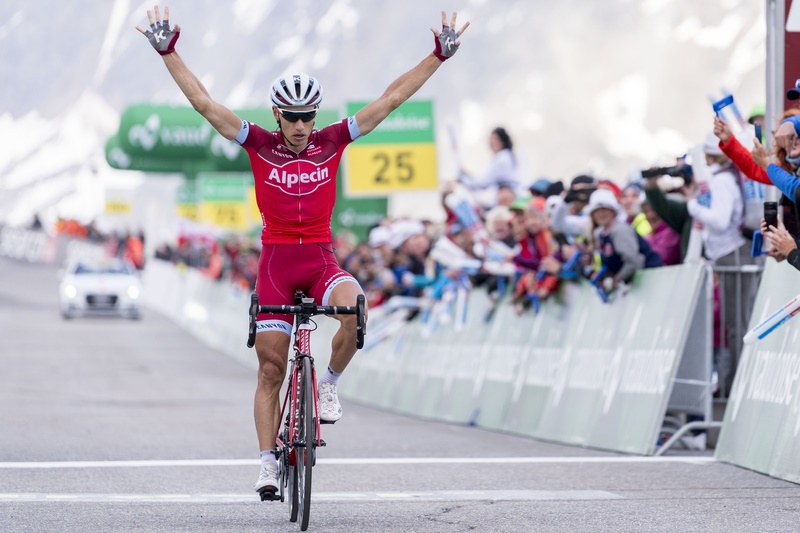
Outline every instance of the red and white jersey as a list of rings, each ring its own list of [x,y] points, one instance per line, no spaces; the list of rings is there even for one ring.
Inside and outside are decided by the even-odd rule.
[[[332,243],[331,220],[336,197],[336,177],[340,160],[345,147],[360,135],[353,116],[319,130],[314,130],[310,135],[308,144],[302,152],[296,153],[285,145],[280,131],[268,131],[255,124],[243,121],[242,129],[235,140],[248,152],[255,181],[256,200],[263,220],[262,243],[269,244]]]

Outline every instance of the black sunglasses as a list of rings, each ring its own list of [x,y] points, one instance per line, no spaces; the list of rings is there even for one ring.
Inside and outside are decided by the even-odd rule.
[[[307,123],[312,121],[316,118],[317,110],[313,110],[301,112],[286,110],[278,108],[279,113],[283,116],[283,118],[289,122],[294,123],[300,120]]]

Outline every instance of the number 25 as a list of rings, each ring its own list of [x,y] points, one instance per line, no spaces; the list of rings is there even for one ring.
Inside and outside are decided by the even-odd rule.
[[[394,165],[397,170],[397,179],[402,182],[407,183],[413,179],[414,175],[414,170],[410,160],[412,152],[398,152],[395,157]],[[389,185],[390,179],[385,175],[392,163],[390,154],[382,153],[378,153],[373,156],[373,160],[378,161],[380,165],[378,172],[374,179],[376,183]]]

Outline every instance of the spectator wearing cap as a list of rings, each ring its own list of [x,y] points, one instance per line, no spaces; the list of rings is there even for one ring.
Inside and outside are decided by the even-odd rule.
[[[587,210],[595,229],[594,241],[601,258],[601,262],[607,276],[611,277],[615,285],[621,282],[629,282],[637,270],[662,266],[662,260],[650,247],[648,243],[629,225],[617,219],[621,208],[613,192],[607,189],[599,189],[591,194]]]
[[[541,197],[546,198],[550,196],[549,191],[551,185],[550,181],[545,178],[538,178],[534,183],[530,185],[529,190],[530,194],[535,197]]]
[[[513,141],[505,128],[497,127],[491,133],[489,139],[489,146],[493,154],[489,168],[480,176],[475,177],[464,170],[460,169],[458,180],[468,188],[473,191],[489,189],[494,189],[495,193],[500,186],[507,186],[513,189],[516,195],[519,191],[519,175],[517,158],[513,151]],[[496,196],[494,203],[496,206]]]
[[[713,133],[709,133],[704,141],[703,149],[711,178],[709,183],[710,193],[687,201],[688,213],[703,224],[703,243],[706,257],[710,260],[716,262],[724,259],[724,263],[734,263],[727,266],[741,265],[742,256],[750,256],[746,241],[741,232],[744,205],[739,180],[732,162],[724,154],[718,144],[717,138]]]
[[[413,220],[400,220],[393,223],[390,244],[395,251],[395,259],[392,268],[398,284],[402,289],[402,293],[407,296],[420,296],[423,289],[433,281],[433,272],[428,272],[427,258],[430,250],[430,239],[426,236],[424,226],[421,222]]]
[[[800,79],[796,79],[794,87],[788,89],[786,95],[787,99],[791,101],[795,101],[800,99]]]
[[[771,162],[769,155],[765,147],[757,143],[752,152],[753,160],[766,170],[770,181],[787,197],[795,203],[795,209],[800,201],[800,179],[797,174],[800,170],[800,115],[792,115],[782,121],[775,135],[776,144],[785,152],[784,160],[795,168],[794,173],[790,172]]]
[[[547,188],[545,194],[545,198],[549,198],[553,196],[560,196],[565,192],[565,188],[563,183],[560,179],[551,183]]]
[[[394,263],[394,252],[390,244],[392,236],[391,227],[384,225],[377,225],[371,229],[368,235],[367,243],[371,248],[377,252],[382,266],[388,267]]]
[[[620,216],[626,222],[633,227],[640,236],[646,237],[652,233],[652,228],[646,216],[642,211],[642,204],[645,200],[645,196],[642,187],[637,183],[631,183],[622,189],[620,197],[620,204],[622,208]]]
[[[689,200],[687,206],[689,214],[703,225],[702,238],[705,257],[716,266],[738,269],[745,265],[754,264],[754,259],[751,255],[751,244],[742,236],[741,229],[743,222],[744,204],[742,191],[738,175],[732,163],[722,151],[714,133],[709,133],[704,141],[703,148],[711,177],[709,183],[710,192]],[[750,276],[743,276],[735,283],[731,280],[723,285],[722,295],[724,322],[722,329],[727,335],[727,346],[733,348],[741,345],[741,338],[736,335],[737,323],[746,325],[749,318],[749,303],[755,292],[755,279]],[[729,384],[733,376],[726,371],[728,364],[722,364],[720,379]]]

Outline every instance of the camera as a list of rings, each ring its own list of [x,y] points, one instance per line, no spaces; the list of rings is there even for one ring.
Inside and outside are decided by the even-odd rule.
[[[640,171],[643,179],[651,179],[666,175],[683,178],[684,182],[687,184],[691,183],[693,175],[692,167],[688,163],[674,166],[654,168]]]
[[[598,188],[591,186],[579,189],[574,189],[570,188],[564,198],[564,203],[571,203],[577,201],[584,202],[588,202],[590,195]]]

